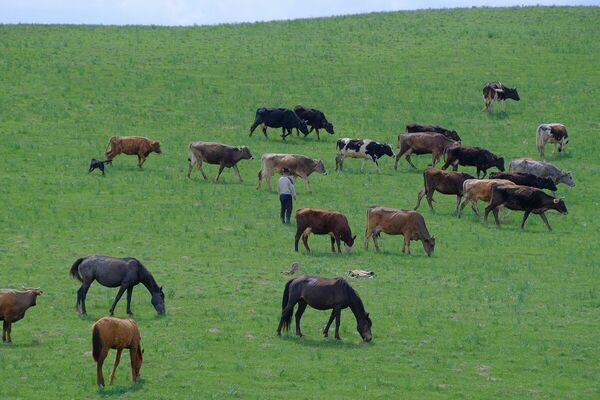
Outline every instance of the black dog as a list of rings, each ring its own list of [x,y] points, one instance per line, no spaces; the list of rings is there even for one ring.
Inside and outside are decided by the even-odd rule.
[[[112,160],[107,160],[101,161],[94,158],[92,158],[90,163],[89,172],[90,174],[95,168],[99,169],[102,171],[102,175],[104,175],[104,163],[113,165],[112,164]]]

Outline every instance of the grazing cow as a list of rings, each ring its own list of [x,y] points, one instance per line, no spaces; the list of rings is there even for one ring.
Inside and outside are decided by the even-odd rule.
[[[288,168],[291,175],[299,177],[305,180],[307,185],[308,191],[313,192],[309,180],[309,175],[316,171],[326,176],[327,173],[322,160],[313,160],[303,155],[287,154],[266,153],[261,156],[261,169],[258,174],[259,180],[257,190],[262,188],[262,179],[266,180],[268,190],[271,191],[270,179],[275,172],[281,173],[284,168]]]
[[[3,330],[2,341],[9,344],[12,343],[11,333],[12,323],[16,322],[24,318],[26,310],[31,307],[36,305],[36,298],[44,292],[39,289],[24,289],[23,291],[19,291],[11,289],[0,289],[0,318],[3,322]]]
[[[536,141],[537,149],[541,157],[545,157],[544,148],[547,143],[554,143],[554,148],[553,155],[557,151],[561,153],[569,140],[567,130],[563,124],[557,123],[551,123],[549,124],[542,124],[538,126],[536,133]]]
[[[118,155],[122,153],[128,155],[137,155],[138,159],[138,167],[141,168],[149,154],[153,152],[161,154],[160,142],[139,136],[112,136],[109,141],[106,151],[107,162],[112,163],[112,160]]]
[[[558,189],[557,188],[553,180],[549,178],[545,177],[538,177],[532,174],[528,173],[512,173],[494,172],[489,175],[489,179],[503,179],[511,181],[516,184],[519,185],[534,187],[541,189],[548,189],[554,192]]]
[[[255,120],[250,129],[250,137],[258,125],[261,125],[265,137],[268,137],[266,132],[268,127],[277,128],[282,128],[282,139],[285,140],[285,137],[292,134],[292,129],[295,128],[299,130],[306,135],[308,131],[307,125],[305,121],[300,119],[293,110],[282,108],[259,108],[256,112]]]
[[[305,107],[301,105],[297,105],[294,107],[294,111],[301,120],[306,121],[307,125],[311,126],[310,130],[304,134],[305,137],[309,133],[315,130],[317,135],[318,140],[320,140],[319,129],[325,129],[329,134],[334,135],[334,129],[333,124],[329,123],[322,111],[316,109],[310,108]]]
[[[367,139],[356,139],[344,138],[339,140],[338,139],[336,146],[338,150],[338,153],[336,157],[336,171],[343,168],[343,162],[345,157],[358,158],[362,158],[361,168],[361,172],[364,172],[365,160],[371,160],[376,164],[378,173],[380,171],[378,161],[378,159],[386,155],[392,157],[394,156],[392,148],[389,144],[381,144],[375,141]]]
[[[227,145],[218,143],[197,141],[189,144],[190,155],[189,162],[188,178],[190,178],[193,166],[197,165],[205,180],[208,179],[202,167],[203,162],[210,164],[217,164],[220,166],[215,180],[218,181],[220,175],[225,167],[234,169],[239,178],[240,182],[243,182],[237,163],[243,159],[252,160],[253,156],[247,146],[237,147]]]
[[[460,146],[460,143],[452,140],[441,134],[435,133],[430,133],[419,132],[417,133],[402,133],[398,135],[398,146],[400,149],[396,156],[396,159],[394,168],[397,170],[399,160],[403,154],[407,161],[412,167],[416,169],[416,167],[412,162],[410,156],[412,154],[432,154],[432,161],[431,166],[435,166],[438,161],[440,156],[446,152],[450,148],[456,146]]]
[[[571,171],[563,171],[548,162],[542,161],[538,161],[528,158],[519,158],[511,161],[509,165],[509,172],[522,173],[529,173],[542,178],[550,178],[556,184],[563,183],[574,188],[575,184]]]
[[[295,251],[298,252],[298,244],[301,236],[307,252],[311,252],[308,243],[308,238],[311,233],[322,235],[329,235],[331,239],[331,246],[332,252],[335,252],[334,244],[337,245],[338,253],[341,253],[340,245],[340,241],[344,242],[346,246],[346,251],[350,254],[356,235],[353,236],[347,219],[343,214],[333,211],[310,208],[299,208],[296,213],[297,231],[295,237]]]
[[[544,212],[550,209],[554,209],[563,214],[569,213],[563,200],[549,195],[540,189],[524,186],[512,186],[498,185],[492,187],[492,194],[490,204],[486,207],[484,219],[486,220],[490,211],[493,211],[496,225],[499,225],[498,210],[499,206],[504,206],[512,210],[525,211],[524,216],[520,227],[523,229],[526,220],[531,212],[539,215],[550,231],[552,230]]]
[[[406,133],[427,132],[434,132],[442,134],[448,138],[455,141],[462,141],[458,134],[455,130],[449,130],[445,128],[435,125],[410,124],[406,126]]]
[[[426,253],[429,257],[433,253],[435,245],[435,238],[429,234],[423,216],[416,211],[396,209],[377,206],[372,206],[367,209],[367,227],[365,232],[364,245],[365,250],[368,250],[368,242],[372,236],[376,251],[379,251],[378,238],[381,232],[391,235],[396,235],[400,234],[404,236],[404,241],[402,251],[404,253],[411,254],[410,249],[410,240],[420,240]]]
[[[509,88],[505,86],[499,82],[492,82],[490,83],[485,83],[483,89],[483,96],[485,104],[485,110],[489,112],[491,111],[493,101],[499,101],[501,105],[502,111],[504,111],[504,101],[507,99],[512,99],[516,101],[520,100],[517,90],[517,88]]]
[[[430,209],[433,210],[433,206],[432,204],[434,191],[437,191],[443,194],[452,195],[456,195],[457,197],[456,212],[458,212],[458,207],[463,195],[463,182],[469,179],[475,179],[472,175],[466,173],[456,172],[447,172],[435,169],[436,168],[428,168],[423,172],[424,182],[424,188],[419,192],[416,207],[415,205],[414,211],[419,208],[422,198],[426,196]]]
[[[457,212],[458,219],[460,218],[467,203],[471,202],[471,207],[477,216],[479,216],[479,211],[477,205],[478,200],[489,202],[491,198],[491,194],[493,186],[498,185],[514,186],[515,184],[511,180],[495,179],[470,179],[463,182],[463,197]]]
[[[483,175],[482,178],[485,177],[489,168],[496,167],[501,171],[505,171],[504,164],[504,158],[497,156],[485,149],[477,147],[457,147],[449,149],[446,153],[446,161],[442,169],[445,170],[451,165],[453,165],[453,170],[456,171],[459,165],[476,167],[477,171],[477,178],[481,177],[479,172],[483,171]]]
[[[103,176],[104,174],[105,176],[105,164],[112,164],[112,160],[105,160],[103,161],[92,158],[90,162],[89,170],[88,173],[90,173],[94,170],[97,169],[101,170]]]

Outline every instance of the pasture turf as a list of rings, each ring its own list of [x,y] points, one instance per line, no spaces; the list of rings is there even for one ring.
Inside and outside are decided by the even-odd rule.
[[[181,28],[17,25],[0,26],[0,287],[41,287],[45,292],[24,319],[13,326],[13,346],[0,346],[0,398],[76,399],[109,397],[139,399],[210,398],[598,398],[600,394],[600,316],[598,222],[600,39],[598,8],[513,8],[402,12],[284,22]],[[436,194],[435,213],[421,206],[428,228],[438,241],[432,258],[426,256],[419,242],[412,242],[412,256],[401,255],[402,237],[381,236],[382,252],[361,248],[368,205],[413,208],[429,156],[416,157],[419,170],[412,170],[403,159],[395,172],[392,159],[384,158],[379,176],[371,163],[361,175],[358,160],[347,159],[344,173],[334,172],[335,141],[341,137],[369,138],[393,143],[408,122],[435,123],[458,130],[465,144],[485,147],[509,159],[525,156],[536,157],[535,128],[542,122],[564,122],[571,139],[563,156],[548,155],[548,160],[573,173],[577,187],[559,186],[570,214],[548,213],[553,232],[548,232],[539,217],[531,216],[523,232],[518,227],[522,214],[515,211],[501,227],[480,222],[468,208],[460,221],[453,214],[455,198]],[[140,383],[131,385],[128,354],[123,357],[114,386],[99,392],[95,385],[95,366],[91,357],[91,324],[106,314],[116,291],[93,284],[88,294],[88,318],[79,318],[74,309],[78,283],[67,274],[75,258],[92,254],[139,257],[166,291],[167,316],[157,316],[142,285],[134,290],[133,312],[141,330],[145,352]],[[330,174],[312,176],[313,194],[299,181],[297,207],[335,209],[347,215],[358,242],[351,256],[331,254],[328,237],[310,236],[313,254],[292,251],[295,228],[279,224],[277,194],[255,190],[262,152],[300,153],[323,159]],[[376,279],[351,281],[372,317],[374,342],[361,345],[350,310],[342,313],[341,342],[320,337],[329,313],[308,309],[302,321],[305,337],[275,336],[286,275],[280,273],[298,260],[301,273],[333,277],[357,268],[375,271]],[[299,102],[323,110],[335,126],[336,135],[281,138],[277,129],[247,137],[257,106],[292,107]],[[198,139],[249,146],[256,159],[241,162],[242,185],[231,169],[224,172],[220,183],[202,180],[197,171],[187,180],[187,144]],[[118,156],[103,178],[98,171],[86,173],[91,157],[102,158],[110,135],[142,135],[162,141],[163,155],[150,154],[143,170],[137,169],[135,157]],[[517,87],[522,101],[506,103],[506,112],[482,113],[482,83],[495,80]],[[126,317],[124,297],[116,308],[116,317]],[[114,357],[112,352],[105,366],[105,377]],[[217,167],[206,166],[212,179]]]

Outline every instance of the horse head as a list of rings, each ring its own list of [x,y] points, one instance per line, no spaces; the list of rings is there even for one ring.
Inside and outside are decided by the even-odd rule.
[[[369,342],[372,340],[372,336],[371,331],[372,322],[369,316],[369,313],[365,313],[363,317],[359,318],[357,318],[357,330],[365,342]]]
[[[162,285],[157,292],[152,292],[152,297],[151,302],[154,307],[158,313],[159,314],[164,314],[165,312],[164,295],[162,287]]]

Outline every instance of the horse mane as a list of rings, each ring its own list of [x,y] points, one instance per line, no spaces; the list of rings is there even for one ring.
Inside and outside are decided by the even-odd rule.
[[[137,263],[139,269],[138,276],[141,282],[152,292],[158,292],[160,289],[156,281],[153,276],[143,264],[138,259],[134,258],[129,258],[127,259]]]
[[[363,315],[366,314],[362,300],[358,294],[350,284],[343,278],[338,278],[338,283],[346,292],[348,296],[350,302],[351,308],[356,307],[356,311],[360,311]]]

